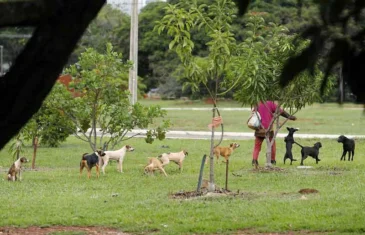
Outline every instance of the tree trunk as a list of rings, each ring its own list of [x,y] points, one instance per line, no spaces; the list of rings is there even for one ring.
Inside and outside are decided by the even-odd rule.
[[[266,162],[265,167],[270,168],[272,167],[271,160],[272,153],[271,149],[272,143],[269,138],[270,132],[269,132],[267,133],[266,134],[265,139],[267,146],[266,158]]]
[[[35,164],[37,151],[38,143],[38,139],[36,136],[34,139],[33,147],[34,149],[33,154],[32,165],[32,169],[35,169]]]
[[[209,157],[210,163],[210,178],[209,182],[208,189],[209,192],[213,192],[215,190],[214,177],[214,159],[213,155],[214,147],[214,126],[212,126],[211,139],[210,153]],[[214,119],[216,110],[214,106],[213,110],[212,118],[213,116],[212,120]]]

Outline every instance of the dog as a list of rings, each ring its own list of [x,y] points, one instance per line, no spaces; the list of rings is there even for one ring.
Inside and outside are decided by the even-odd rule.
[[[355,141],[352,139],[350,139],[343,135],[340,135],[336,141],[343,144],[343,153],[341,157],[340,161],[344,160],[345,162],[346,158],[346,154],[348,151],[348,161],[350,161],[350,157],[352,162],[353,160],[355,148]]]
[[[287,136],[284,139],[284,140],[286,144],[286,152],[284,156],[284,165],[287,159],[290,159],[290,165],[292,165],[292,162],[297,160],[293,158],[292,150],[292,146],[294,143],[294,136],[293,138],[294,132],[295,132],[299,130],[298,128],[291,128],[287,127],[288,132],[289,132]]]
[[[98,179],[100,174],[99,171],[99,162],[101,157],[105,156],[105,152],[102,150],[98,150],[93,153],[89,154],[88,153],[84,153],[80,162],[80,177],[81,177],[83,169],[86,167],[86,168],[88,172],[87,176],[90,180],[91,175],[91,171],[92,167],[96,166],[96,171],[97,177]]]
[[[169,163],[171,161],[177,164],[179,167],[180,173],[182,170],[183,162],[185,158],[188,154],[188,152],[184,150],[181,150],[183,151],[172,153],[173,152],[168,153],[164,153],[158,156],[159,159],[161,160],[163,167]]]
[[[309,156],[313,157],[316,161],[316,163],[317,165],[319,161],[321,161],[318,157],[319,153],[319,149],[323,146],[322,145],[320,142],[315,143],[313,147],[305,147],[301,145],[294,141],[294,143],[301,147],[301,164],[299,165],[303,165],[303,161]]]
[[[224,157],[226,161],[225,161],[226,163],[233,152],[236,148],[240,147],[241,146],[237,143],[231,143],[228,147],[224,146],[218,146],[214,148],[213,152],[216,157],[218,163],[218,161],[220,156]]]
[[[104,151],[105,155],[106,156],[102,157],[103,164],[102,165],[102,171],[104,175],[105,173],[105,168],[108,164],[109,160],[114,160],[118,161],[118,163],[117,167],[118,171],[122,173],[123,171],[123,162],[125,155],[127,151],[134,151],[134,149],[133,147],[129,145],[126,145],[121,148],[121,149],[113,151]]]
[[[20,172],[22,169],[22,164],[25,163],[29,162],[27,158],[26,157],[22,157],[18,159],[17,159],[11,166],[8,172],[7,179],[8,177],[8,181],[16,181],[18,179],[17,175],[19,172],[19,180],[21,180],[20,177]]]
[[[145,166],[144,170],[146,174],[153,174],[154,171],[158,169],[167,177],[167,175],[163,167],[163,163],[157,158],[153,157],[152,158],[148,158],[148,164]]]

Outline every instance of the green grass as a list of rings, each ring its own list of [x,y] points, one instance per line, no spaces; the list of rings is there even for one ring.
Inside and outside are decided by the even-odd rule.
[[[293,166],[282,164],[285,146],[282,138],[277,141],[277,166],[283,168],[284,172],[253,172],[251,164],[253,140],[238,141],[241,145],[230,158],[228,188],[236,193],[239,189],[240,195],[235,197],[202,198],[187,200],[170,199],[170,194],[182,191],[192,191],[196,189],[202,155],[209,152],[210,141],[201,140],[167,140],[146,144],[143,139],[137,138],[127,141],[137,150],[127,154],[124,164],[124,173],[117,173],[115,162],[106,168],[106,175],[96,179],[94,168],[90,181],[86,177],[86,171],[80,179],[78,166],[82,153],[89,152],[89,146],[71,136],[60,148],[38,148],[37,170],[31,172],[28,165],[21,182],[6,182],[5,175],[11,160],[5,149],[0,153],[0,169],[3,176],[0,181],[0,226],[47,226],[56,225],[105,226],[118,228],[122,231],[137,234],[230,234],[236,231],[267,232],[301,231],[322,232],[329,234],[363,234],[365,230],[365,193],[364,182],[365,176],[364,139],[357,140],[357,147],[354,162],[339,162],[342,146],[334,140],[320,140],[324,146],[320,151],[321,161],[317,166],[312,158],[305,159],[305,164],[314,167],[310,169],[296,169],[300,162],[294,162]],[[178,172],[176,165],[172,163],[165,167],[168,177],[158,173],[155,177],[143,175],[143,167],[146,163],[147,157],[155,156],[165,151],[177,151],[181,149],[188,149],[189,155],[184,162],[183,173]],[[221,163],[215,165],[215,180],[217,185],[224,187],[225,179],[225,165]],[[306,201],[298,191],[304,188],[313,188],[319,190],[318,194],[306,195]],[[296,139],[304,145],[312,145],[318,139]],[[264,165],[264,145],[258,163]],[[26,148],[25,156],[32,158],[32,148]],[[209,168],[205,166],[203,178],[208,179]],[[299,147],[294,147],[294,156],[299,159]],[[223,145],[228,145],[230,141],[224,141]],[[168,144],[169,149],[160,148]],[[232,176],[232,172],[241,176]]]
[[[365,121],[362,106],[351,104],[347,104],[340,106],[337,104],[315,104],[300,110],[296,115],[297,121],[290,121],[285,125],[301,128],[299,133],[312,134],[334,134],[357,135],[365,135],[365,129],[361,127],[365,126]],[[202,110],[174,110],[168,112],[166,119],[170,119],[172,123],[171,130],[185,130],[208,131],[208,125],[212,118],[212,111]],[[230,132],[253,132],[246,125],[247,120],[251,111],[236,111],[220,110],[224,123],[224,130]],[[179,107],[183,108],[196,107],[201,107],[210,108],[213,106],[200,101],[190,101],[192,102],[178,100],[174,101],[141,100],[140,102],[146,105],[157,104],[164,108],[174,108]],[[218,103],[218,108],[237,107],[242,107],[236,102],[223,101]],[[287,133],[286,129],[282,129],[279,133]]]

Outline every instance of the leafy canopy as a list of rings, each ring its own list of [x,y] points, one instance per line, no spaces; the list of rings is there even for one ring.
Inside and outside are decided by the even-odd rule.
[[[69,87],[74,92],[70,92],[64,84],[57,84],[54,89],[55,96],[53,105],[61,110],[69,117],[79,130],[75,135],[80,139],[89,143],[93,150],[105,144],[112,148],[122,141],[127,139],[126,134],[134,128],[146,128],[153,123],[155,118],[164,117],[166,113],[158,106],[153,106],[147,107],[140,104],[130,105],[128,88],[128,70],[132,63],[124,62],[120,53],[114,51],[112,45],[108,43],[104,54],[100,54],[96,50],[89,48],[79,57],[79,61],[65,70],[65,72],[73,76]],[[146,141],[150,143],[156,138],[163,139],[165,136],[166,129],[169,125],[168,121],[164,121],[161,125],[147,132]]]

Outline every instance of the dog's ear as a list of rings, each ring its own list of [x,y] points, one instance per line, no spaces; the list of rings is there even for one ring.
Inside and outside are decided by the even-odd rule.
[[[289,132],[290,130],[290,128],[288,127],[286,127]]]
[[[232,143],[231,142],[230,147],[233,147],[234,143]]]

